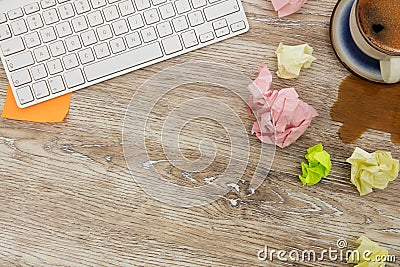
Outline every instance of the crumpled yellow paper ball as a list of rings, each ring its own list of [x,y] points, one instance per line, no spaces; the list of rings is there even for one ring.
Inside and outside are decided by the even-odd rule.
[[[387,187],[388,183],[395,180],[399,174],[399,160],[393,159],[390,152],[380,151],[369,153],[357,147],[350,158],[345,161],[351,164],[351,181],[357,188],[361,196],[371,193],[373,188],[383,189]]]
[[[300,74],[301,68],[310,68],[312,63],[316,58],[312,56],[313,48],[306,44],[294,46],[283,45],[283,43],[280,43],[275,53],[276,53],[278,61],[278,71],[277,73],[278,77],[288,79],[297,78]]]
[[[376,243],[372,241],[363,235],[355,242],[360,245],[359,246],[356,251],[350,254],[347,262],[357,264],[353,267],[385,267],[385,260],[388,255],[388,250],[381,247]]]

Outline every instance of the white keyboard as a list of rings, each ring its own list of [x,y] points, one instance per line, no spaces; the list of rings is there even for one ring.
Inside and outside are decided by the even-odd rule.
[[[240,0],[79,0],[75,1],[65,0],[47,0],[34,2],[0,15],[0,56],[18,106],[24,108],[132,71],[246,32],[249,28],[247,20]]]

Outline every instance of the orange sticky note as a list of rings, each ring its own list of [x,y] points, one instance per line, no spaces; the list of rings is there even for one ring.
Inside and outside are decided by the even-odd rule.
[[[67,94],[47,101],[41,103],[33,106],[22,109],[17,106],[15,99],[10,86],[8,86],[4,108],[3,112],[1,117],[10,119],[27,121],[36,122],[59,122],[63,121],[67,114],[69,110],[71,97],[72,93]]]

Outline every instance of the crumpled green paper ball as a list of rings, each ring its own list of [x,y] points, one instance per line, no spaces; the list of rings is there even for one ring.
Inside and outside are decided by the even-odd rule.
[[[320,181],[323,177],[327,177],[331,169],[332,165],[330,158],[330,154],[324,150],[321,143],[307,149],[307,153],[305,156],[309,163],[307,164],[303,162],[301,163],[302,169],[302,175],[298,175],[303,185],[314,185]]]
[[[351,164],[351,181],[357,188],[361,196],[365,195],[372,192],[374,188],[382,189],[386,188],[389,182],[395,180],[399,174],[399,160],[393,159],[390,152],[380,151],[376,151],[372,153],[369,153],[360,148],[356,147],[351,157],[345,161]]]

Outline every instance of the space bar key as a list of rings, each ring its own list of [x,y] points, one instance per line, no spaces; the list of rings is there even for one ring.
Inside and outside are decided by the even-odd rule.
[[[84,72],[88,81],[93,81],[104,77],[112,74],[120,72],[161,57],[163,56],[163,54],[159,43],[157,42],[132,50],[104,60],[99,61],[93,64],[84,67]]]

